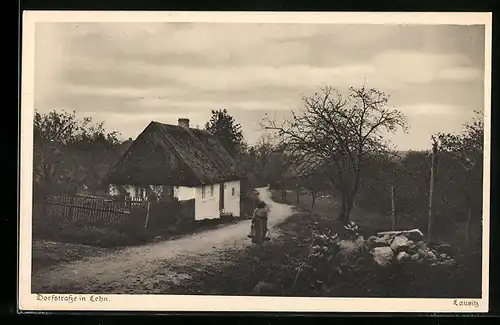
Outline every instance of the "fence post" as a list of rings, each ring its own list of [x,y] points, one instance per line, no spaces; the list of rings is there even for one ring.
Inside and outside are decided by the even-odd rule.
[[[436,180],[437,166],[437,144],[436,140],[433,140],[432,150],[431,165],[431,173],[429,194],[429,198],[428,221],[428,242],[436,242],[435,218],[434,211],[434,193]]]
[[[392,230],[396,230],[397,223],[395,209],[395,187],[393,186],[391,186],[391,210],[392,226]]]
[[[72,196],[69,201],[70,201],[69,213],[68,217],[68,221],[73,222],[74,207],[75,203],[75,198],[76,197]]]
[[[149,200],[147,203],[147,209],[145,223],[144,228],[147,228],[149,219],[150,205],[151,202]]]

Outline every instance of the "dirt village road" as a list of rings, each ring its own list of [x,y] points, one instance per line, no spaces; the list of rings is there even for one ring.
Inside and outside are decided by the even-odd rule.
[[[61,265],[51,269],[42,270],[32,275],[32,293],[63,293],[144,294],[165,293],[168,289],[168,283],[177,284],[190,277],[189,274],[177,271],[184,266],[191,267],[203,267],[203,265],[224,264],[223,251],[243,249],[252,243],[247,236],[250,228],[250,220],[243,220],[237,223],[228,226],[191,235],[178,239],[140,246],[127,248],[101,256],[88,258]],[[270,191],[266,188],[258,188],[258,193],[261,200],[267,203],[270,208],[269,219],[269,236],[271,240],[278,235],[272,228],[293,214],[293,207],[272,201]]]

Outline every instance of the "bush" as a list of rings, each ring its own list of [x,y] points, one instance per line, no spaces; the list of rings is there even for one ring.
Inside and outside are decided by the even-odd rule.
[[[284,296],[367,297],[407,297],[438,298],[479,297],[481,293],[481,268],[480,257],[463,257],[456,267],[447,269],[431,268],[424,266],[407,266],[394,263],[384,268],[375,264],[368,249],[363,249],[343,260],[339,254],[339,239],[344,238],[343,225],[327,214],[299,212],[287,219],[279,227],[281,236],[262,246],[250,246],[244,251],[224,251],[224,261],[232,261],[228,264],[224,262],[224,268],[221,272],[221,265],[211,264],[201,271],[189,268],[178,270],[191,274],[193,278],[178,285],[169,286],[165,293],[172,294],[263,295]],[[265,292],[256,290],[260,282],[268,285]]]
[[[401,297],[480,297],[481,271],[478,255],[458,257],[460,261],[456,267],[432,268],[426,265],[394,263],[386,267],[381,267],[374,263],[370,252],[363,246],[346,258],[339,256],[339,249],[340,237],[329,228],[321,227],[321,223],[314,223],[311,243],[308,247],[308,253],[301,263],[296,267],[297,273],[293,290],[299,293],[316,296]]]

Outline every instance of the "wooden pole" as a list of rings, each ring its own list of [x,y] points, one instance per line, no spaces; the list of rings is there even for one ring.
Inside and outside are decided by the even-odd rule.
[[[428,241],[432,243],[436,241],[435,224],[435,217],[433,208],[434,198],[435,183],[436,179],[437,163],[437,143],[434,139],[432,147],[431,168],[431,176],[430,183],[429,198],[428,221]]]
[[[68,215],[68,220],[69,222],[73,222],[75,218],[74,217],[74,210],[76,202],[75,203],[76,198],[72,196],[69,200],[70,204]]]
[[[146,218],[144,228],[147,228],[149,219],[150,205],[151,202],[148,201],[147,203],[147,207]]]
[[[466,227],[466,243],[468,248],[469,248],[470,250],[472,241],[471,234],[471,228],[472,212],[472,208],[473,207],[469,206],[468,211],[468,215]]]
[[[392,226],[392,230],[396,230],[397,222],[396,222],[395,203],[395,187],[393,186],[391,186],[391,208]]]

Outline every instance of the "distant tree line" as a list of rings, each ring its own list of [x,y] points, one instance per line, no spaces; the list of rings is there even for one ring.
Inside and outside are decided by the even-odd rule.
[[[118,131],[105,130],[103,122],[95,122],[89,117],[78,117],[74,111],[56,110],[46,113],[34,112],[34,155],[33,178],[34,194],[38,196],[44,196],[52,194],[72,194],[83,191],[94,192],[105,191],[105,186],[101,181],[110,169],[130,145],[130,141],[120,140]],[[244,191],[281,180],[281,172],[284,161],[269,138],[264,137],[255,145],[251,146],[245,143],[240,124],[236,122],[226,109],[212,110],[212,115],[205,125],[205,129],[215,135],[228,152],[236,161],[244,176]]]
[[[212,110],[212,115],[209,121],[205,125],[205,129],[213,134],[218,139],[228,152],[235,160],[244,178],[243,182],[245,192],[257,187],[280,184],[286,178],[286,171],[287,161],[285,153],[281,150],[269,135],[264,135],[259,138],[255,144],[251,145],[246,142],[241,131],[241,126],[226,109]]]
[[[312,95],[303,97],[304,109],[292,113],[292,118],[279,123],[274,120],[264,119],[263,126],[269,132],[251,146],[244,140],[240,125],[226,109],[214,110],[205,128],[217,137],[237,163],[244,176],[243,194],[256,187],[270,185],[285,196],[288,189],[296,190],[298,201],[301,192],[306,191],[315,199],[324,192],[340,199],[341,211],[337,217],[348,222],[354,205],[368,212],[388,214],[391,208],[390,188],[395,187],[396,215],[401,223],[413,223],[425,229],[429,197],[430,151],[411,151],[402,156],[396,153],[385,138],[386,133],[406,129],[406,118],[400,111],[388,105],[388,96],[378,90],[363,87],[353,88],[345,95],[330,87],[324,87]],[[93,123],[91,118],[78,119],[74,112],[54,111],[46,114],[34,113],[34,192],[43,195],[58,192],[72,193],[83,187],[93,191],[102,189],[101,179],[129,145],[118,138],[119,132],[105,130],[102,123]],[[483,150],[484,128],[480,112],[474,120],[464,125],[463,132],[456,134],[436,134],[434,138],[438,144],[438,165],[435,208],[440,233],[454,231],[449,222],[466,222],[469,238],[481,227],[482,205]]]

